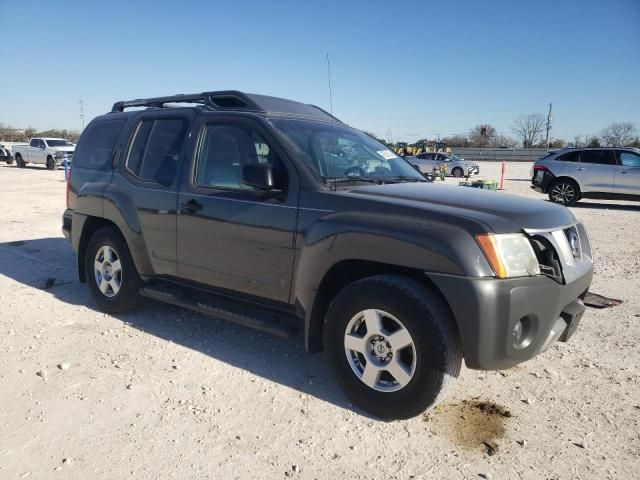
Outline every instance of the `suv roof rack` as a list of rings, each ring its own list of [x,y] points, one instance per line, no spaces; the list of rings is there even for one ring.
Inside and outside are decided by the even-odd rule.
[[[339,119],[319,107],[281,98],[255,94],[249,94],[234,90],[214,91],[190,94],[180,94],[168,96],[114,102],[111,112],[123,112],[126,108],[137,107],[166,108],[168,103],[191,103],[201,105],[216,111],[253,111],[278,116],[286,116],[304,118],[342,123]]]

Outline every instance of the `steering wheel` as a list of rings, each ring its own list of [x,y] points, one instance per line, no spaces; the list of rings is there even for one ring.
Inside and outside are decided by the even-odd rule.
[[[359,166],[354,166],[345,170],[343,173],[344,176],[366,176],[366,171],[362,168]]]

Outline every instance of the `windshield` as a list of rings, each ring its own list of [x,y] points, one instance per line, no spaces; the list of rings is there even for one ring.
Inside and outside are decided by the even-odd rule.
[[[321,176],[325,179],[348,177],[367,179],[399,178],[416,181],[424,180],[423,176],[406,161],[372,137],[357,130],[343,125],[300,120],[272,120],[272,124],[284,135],[298,155]]]
[[[66,140],[46,140],[47,143],[49,147],[57,147],[72,146],[74,145],[70,142]]]
[[[449,154],[449,157],[451,161],[463,161],[463,159],[454,154]]]

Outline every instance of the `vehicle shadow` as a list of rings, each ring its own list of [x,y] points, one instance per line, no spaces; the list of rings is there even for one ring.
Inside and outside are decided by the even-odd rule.
[[[134,312],[113,316],[122,322],[141,331],[205,354],[211,357],[306,394],[311,395],[345,409],[355,409],[358,414],[372,418],[365,412],[352,407],[333,379],[321,355],[312,355],[305,352],[300,335],[292,339],[277,338],[243,327],[158,302],[148,300],[142,308]],[[28,287],[45,290],[60,301],[97,310],[86,285],[78,282],[75,264],[75,256],[68,242],[62,237],[0,243],[0,274],[12,279]]]
[[[609,203],[597,203],[590,201],[581,200],[571,207],[573,208],[587,208],[605,210],[635,211],[640,211],[640,202],[637,202],[635,205],[630,203],[619,204]]]

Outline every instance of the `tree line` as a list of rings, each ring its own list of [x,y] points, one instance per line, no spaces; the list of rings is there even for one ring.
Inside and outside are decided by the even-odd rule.
[[[468,134],[459,134],[447,136],[438,140],[422,138],[415,143],[432,144],[438,142],[444,142],[450,147],[501,148],[546,148],[546,117],[539,114],[529,114],[517,118],[511,126],[512,135],[507,135],[497,132],[494,126],[488,123],[475,126]],[[627,122],[613,123],[606,127],[597,135],[577,135],[569,141],[553,137],[549,137],[549,148],[578,147],[633,147],[640,148],[640,139],[635,124]]]
[[[50,137],[66,139],[76,144],[81,132],[78,130],[56,129],[52,129],[40,131],[32,127],[28,127],[24,129],[20,129],[0,124],[0,141],[11,142],[26,142],[33,137]]]

